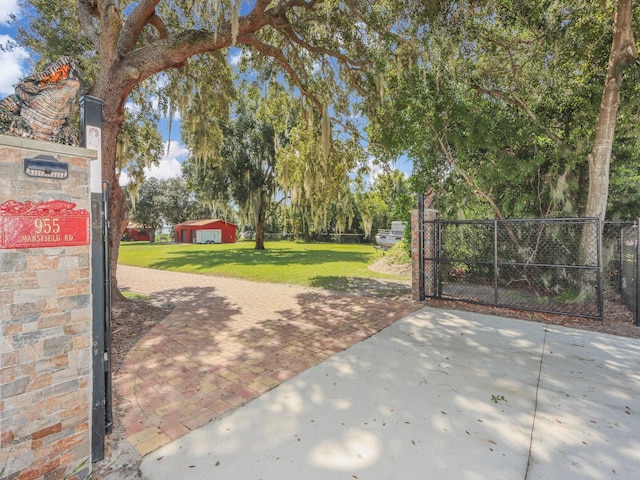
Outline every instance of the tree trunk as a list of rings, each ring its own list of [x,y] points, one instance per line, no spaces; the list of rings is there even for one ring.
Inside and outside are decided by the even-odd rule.
[[[614,34],[605,83],[602,101],[598,115],[593,150],[588,156],[589,174],[589,182],[588,197],[585,212],[585,217],[598,217],[604,222],[607,207],[609,184],[609,174],[613,142],[620,99],[620,90],[624,68],[638,56],[636,48],[631,24],[632,18],[633,4],[632,0],[617,0],[614,23]]]
[[[602,223],[605,219],[608,199],[610,165],[618,111],[620,100],[620,88],[622,81],[624,68],[638,56],[631,24],[632,20],[633,4],[632,0],[617,0],[614,18],[614,33],[602,99],[597,119],[596,130],[593,148],[587,159],[589,168],[589,181],[588,196],[585,211],[585,217],[598,217]],[[593,232],[593,226],[586,225],[582,234],[580,249],[581,260],[584,265],[596,266],[600,264],[598,256],[598,249],[593,247],[594,241],[598,241],[598,232]],[[589,298],[593,291],[593,287],[586,282],[582,282],[579,298]]]
[[[256,225],[256,230],[255,245],[254,249],[259,250],[264,250],[265,248],[264,243],[265,235],[264,222],[258,222]]]
[[[258,218],[256,218],[256,227],[255,250],[264,250],[265,248],[264,242],[265,238],[265,226],[266,214],[268,199],[268,197],[263,191],[260,196],[260,205],[258,214]]]

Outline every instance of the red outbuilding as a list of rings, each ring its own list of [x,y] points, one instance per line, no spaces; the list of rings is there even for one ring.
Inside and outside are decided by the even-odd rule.
[[[147,230],[143,226],[138,224],[130,223],[126,228],[122,239],[126,241],[150,241],[150,236]]]
[[[236,236],[237,226],[220,219],[207,219],[203,220],[193,220],[174,225],[174,238],[176,242],[181,243],[236,243]]]

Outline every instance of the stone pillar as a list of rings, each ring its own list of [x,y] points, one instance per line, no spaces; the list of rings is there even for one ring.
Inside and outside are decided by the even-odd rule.
[[[432,298],[437,295],[436,286],[436,279],[437,271],[435,259],[436,257],[436,248],[435,237],[436,231],[434,221],[436,220],[437,210],[425,208],[424,203],[419,210],[411,210],[411,246],[412,268],[412,301],[421,301],[427,298]],[[425,196],[419,195],[419,202],[425,202]]]
[[[0,470],[2,479],[82,479],[89,475],[91,467],[91,428],[92,312],[90,250],[90,223],[89,162],[97,157],[93,150],[0,135],[0,206],[4,206],[0,212]],[[56,178],[43,166],[41,177],[25,174],[26,159],[49,158],[41,163],[56,167],[56,160],[67,170]],[[19,234],[11,230],[12,225],[21,225]],[[88,224],[85,232],[82,227],[84,220]]]

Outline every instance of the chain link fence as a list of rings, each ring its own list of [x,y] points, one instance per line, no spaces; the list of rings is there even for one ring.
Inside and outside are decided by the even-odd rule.
[[[624,304],[634,315],[636,325],[640,325],[640,306],[638,302],[640,295],[639,291],[640,287],[638,277],[640,269],[639,259],[640,257],[640,242],[639,240],[640,234],[637,223],[633,224],[626,224],[619,228],[619,248],[615,249],[619,252],[619,265],[617,273],[618,281],[614,285]]]
[[[460,221],[437,220],[433,222],[425,222],[424,231],[434,232],[435,258],[425,258],[425,262],[434,262],[436,271],[433,297],[512,308],[602,319],[603,309],[601,263],[601,225],[598,218],[586,219],[536,219],[514,220]]]
[[[629,230],[636,231],[634,222],[622,221],[606,221],[603,226],[602,239],[604,287],[605,296],[618,295],[622,295],[623,283],[623,270],[628,275],[633,275],[629,270],[629,257],[623,253],[629,247],[625,248],[625,239],[629,234]]]

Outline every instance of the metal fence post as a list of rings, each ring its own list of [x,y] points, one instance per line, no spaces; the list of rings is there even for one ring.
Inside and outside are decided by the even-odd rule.
[[[424,257],[425,253],[424,246],[424,194],[422,193],[418,195],[418,236],[419,262],[419,280],[418,278],[419,290],[418,297],[419,301],[425,301],[425,261]]]
[[[436,280],[435,290],[435,294],[436,298],[442,298],[442,294],[444,278],[443,273],[442,263],[441,261],[443,249],[443,224],[438,221],[435,224],[435,231],[434,239],[435,245],[436,269],[435,282]]]
[[[621,226],[619,230],[618,249],[620,258],[617,267],[616,265],[619,278],[618,278],[615,292],[623,296],[623,283],[624,261],[623,255],[624,253],[624,226]]]
[[[494,283],[494,301],[496,305],[499,303],[498,286],[498,278],[499,274],[498,269],[499,268],[498,263],[498,221],[496,218],[494,221]]]
[[[424,286],[424,298],[434,298],[438,297],[439,285],[440,257],[437,241],[438,227],[436,216],[437,211],[424,205],[424,201],[425,195],[421,198],[422,214],[423,220],[420,225],[423,225],[422,240],[423,270]]]
[[[108,339],[109,305],[109,293],[105,288],[105,276],[108,276],[108,262],[104,260],[108,250],[105,243],[106,228],[105,209],[108,196],[105,192],[101,174],[101,137],[103,100],[89,96],[83,96],[80,100],[80,125],[81,143],[83,147],[96,150],[98,159],[92,161],[90,179],[92,226],[91,262],[93,303],[92,308],[93,315],[92,328],[93,332],[92,359],[92,421],[91,425],[92,459],[94,463],[104,459],[105,453],[105,435],[111,432],[112,425],[110,395],[107,391],[110,387],[109,353],[107,349],[109,345]]]
[[[635,254],[636,258],[635,273],[635,312],[634,325],[640,326],[640,283],[639,279],[640,273],[640,216],[637,221],[636,234],[636,250]]]
[[[597,297],[600,321],[604,321],[604,300],[603,287],[604,283],[603,278],[604,274],[603,257],[603,251],[602,247],[603,241],[603,226],[601,217],[597,217],[597,257],[598,261],[597,276],[597,288],[598,292]]]

